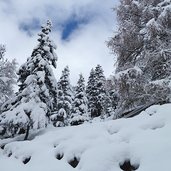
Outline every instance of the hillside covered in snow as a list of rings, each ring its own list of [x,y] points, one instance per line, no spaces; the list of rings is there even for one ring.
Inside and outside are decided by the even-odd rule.
[[[79,126],[71,126],[60,128],[49,127],[48,129],[41,130],[35,134],[30,135],[30,139],[26,141],[19,141],[22,137],[17,137],[14,139],[8,139],[0,140],[0,170],[3,171],[70,171],[128,171],[134,170],[141,171],[167,171],[171,170],[171,138],[170,134],[171,126],[171,104],[166,104],[164,105],[158,105],[152,106],[144,111],[139,115],[133,118],[127,119],[120,119],[111,121],[88,124],[84,124]]]

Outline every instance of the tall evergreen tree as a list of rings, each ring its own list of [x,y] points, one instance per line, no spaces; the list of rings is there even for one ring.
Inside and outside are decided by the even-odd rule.
[[[101,118],[109,116],[112,111],[112,107],[111,100],[110,100],[108,92],[106,90],[106,79],[103,72],[104,72],[101,66],[99,65],[97,65],[95,69],[95,80],[96,96],[96,110],[99,116],[103,117]]]
[[[65,119],[65,123],[63,124],[67,125],[69,121],[67,120],[70,118],[72,107],[73,96],[73,92],[70,82],[69,77],[70,73],[69,68],[67,65],[62,72],[62,74],[59,80],[58,85],[58,114],[56,116],[56,120],[60,115],[60,117],[64,117]]]
[[[85,82],[84,77],[80,74],[75,91],[76,91],[74,96],[72,112],[70,122],[71,125],[78,125],[83,123],[83,122],[88,120],[87,109],[87,98],[85,92]]]
[[[88,81],[87,90],[86,89],[87,94],[89,110],[90,113],[92,118],[96,117],[101,116],[102,118],[106,116],[105,115],[109,116],[111,114],[109,114],[112,106],[111,101],[109,97],[109,95],[106,90],[106,81],[105,76],[104,76],[102,67],[99,65],[97,65],[94,72],[93,68],[90,73],[90,76]],[[110,111],[109,109],[110,107]]]
[[[3,112],[1,116],[1,123],[6,129],[11,136],[18,133],[26,133],[25,140],[28,137],[29,129],[37,129],[45,127],[47,124],[48,120],[47,118],[56,107],[57,99],[57,84],[50,65],[56,66],[57,57],[54,51],[56,47],[53,42],[49,37],[51,30],[52,25],[50,21],[47,21],[47,24],[43,26],[41,31],[38,35],[40,36],[38,40],[39,44],[34,49],[31,56],[27,60],[20,68],[18,72],[19,77],[18,81],[20,82],[19,87],[20,87],[16,97],[12,101],[8,101],[3,107]]]
[[[91,69],[90,76],[89,76],[87,85],[86,90],[86,94],[88,101],[88,112],[89,112],[91,117],[95,117],[97,116],[96,111],[95,100],[96,102],[96,96],[95,81],[95,73],[94,69]]]

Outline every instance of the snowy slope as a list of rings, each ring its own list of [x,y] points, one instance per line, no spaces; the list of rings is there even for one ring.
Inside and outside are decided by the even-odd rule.
[[[121,171],[126,165],[122,165],[127,159],[127,164],[131,164],[138,171],[170,171],[171,169],[171,104],[168,104],[160,106],[153,106],[147,109],[146,111],[135,117],[130,119],[122,119],[100,123],[89,124],[80,126],[63,128],[49,128],[41,132],[32,140],[23,142],[23,141],[12,142],[7,144],[4,149],[0,149],[0,171],[76,171]],[[0,140],[1,145],[5,140]],[[70,166],[71,162],[74,167]]]

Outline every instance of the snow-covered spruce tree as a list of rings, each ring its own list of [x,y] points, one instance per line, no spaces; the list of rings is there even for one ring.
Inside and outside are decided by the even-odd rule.
[[[106,90],[106,79],[103,72],[104,72],[101,66],[99,65],[97,65],[95,69],[95,80],[96,96],[96,103],[95,101],[96,110],[99,116],[103,117],[101,118],[105,118],[109,116],[112,112],[112,106],[111,102],[112,103],[110,99],[109,94]]]
[[[14,60],[10,61],[4,58],[5,53],[6,49],[4,45],[0,45],[0,107],[1,107],[3,103],[14,96],[14,86],[16,83],[16,77],[17,79],[16,73],[16,69],[17,65],[16,60]]]
[[[72,107],[72,112],[70,120],[70,124],[73,125],[77,125],[81,124],[86,121],[88,121],[87,108],[87,99],[85,91],[85,82],[84,77],[80,73],[79,79],[77,83],[77,85],[75,89],[75,93]]]
[[[1,44],[0,45],[0,60],[5,57],[3,56],[5,55],[6,49],[5,45]]]
[[[19,87],[19,91],[16,97],[12,100],[7,102],[3,107],[3,112],[1,115],[1,124],[6,128],[8,135],[13,136],[19,133],[26,133],[25,139],[27,139],[30,129],[37,129],[46,127],[48,121],[48,117],[52,111],[56,109],[57,99],[57,84],[50,65],[56,66],[57,57],[54,51],[57,48],[49,37],[51,31],[52,23],[48,20],[46,25],[42,26],[42,31],[38,34],[39,36],[38,43],[37,47],[33,49],[32,55],[27,60],[20,68],[18,72],[19,77],[18,81],[20,82]]]
[[[99,65],[97,65],[94,72],[93,68],[90,73],[90,77],[89,78],[86,92],[87,94],[88,102],[88,106],[90,114],[92,118],[102,116],[100,117],[104,118],[110,115],[110,113],[112,106],[111,101],[109,95],[106,90],[106,81],[105,76],[104,76],[102,67]]]
[[[57,126],[61,126],[68,125],[69,120],[71,113],[72,107],[73,95],[73,91],[71,86],[69,77],[70,73],[69,68],[67,65],[62,72],[62,74],[58,82],[58,99],[57,114],[54,114],[51,118],[53,125]]]
[[[170,7],[171,2],[162,0],[153,0],[149,1],[145,0],[121,0],[117,12],[119,27],[118,33],[108,42],[108,46],[110,47],[113,52],[117,54],[116,84],[118,91],[120,95],[120,103],[119,107],[121,111],[133,109],[144,104],[155,103],[168,100],[168,95],[170,91],[168,85],[168,80],[170,76],[170,51],[167,49],[170,49]],[[150,86],[154,90],[155,88],[155,93],[153,94],[149,92]]]
[[[88,101],[88,110],[89,114],[91,117],[92,118],[98,116],[96,110],[96,104],[95,106],[96,96],[95,81],[95,73],[94,69],[91,69],[89,78],[88,79],[86,90],[86,94]]]

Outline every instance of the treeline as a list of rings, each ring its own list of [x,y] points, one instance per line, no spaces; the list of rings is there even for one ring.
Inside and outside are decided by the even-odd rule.
[[[0,91],[5,95],[10,94],[10,96],[2,102],[1,109],[0,119],[1,131],[4,136],[14,136],[17,134],[21,134],[26,133],[26,140],[30,129],[38,129],[46,127],[49,123],[55,126],[79,125],[85,122],[89,122],[93,119],[99,117],[99,119],[103,120],[109,117],[113,117],[116,104],[113,100],[114,93],[111,90],[108,85],[101,66],[97,64],[96,68],[91,70],[87,85],[85,83],[84,77],[80,74],[78,82],[75,87],[71,85],[69,75],[70,75],[69,66],[65,67],[59,80],[57,81],[52,71],[52,67],[56,68],[57,56],[55,52],[56,47],[52,40],[48,37],[51,30],[51,23],[49,20],[46,25],[42,26],[42,30],[38,35],[38,45],[33,51],[31,55],[23,65],[19,69],[17,73],[18,77],[18,84],[19,88],[18,92],[14,94],[13,90],[13,86],[15,83],[16,73],[15,75],[16,65],[15,61],[11,62],[11,63],[3,58],[5,49],[2,45],[1,52],[2,56],[1,61],[5,61],[11,65],[10,67],[4,65],[7,69],[11,68],[10,73],[7,71],[2,71],[3,74],[10,74],[5,76],[7,80],[3,80],[4,88],[8,89],[9,92],[5,91]],[[6,85],[8,83],[7,79],[10,79],[9,89]]]
[[[53,111],[51,116],[50,117],[52,122],[54,126],[77,125],[78,125],[85,122],[89,122],[93,119],[99,117],[99,119],[103,120],[110,117],[114,117],[114,112],[116,108],[116,102],[112,102],[116,99],[116,95],[109,86],[110,81],[105,78],[102,67],[99,65],[97,65],[96,68],[91,70],[90,75],[88,79],[88,83],[86,85],[84,78],[82,74],[79,75],[79,78],[76,86],[74,87],[70,84],[70,80],[69,77],[70,73],[69,70],[69,66],[65,67],[59,80],[57,84],[57,106],[56,111]]]

